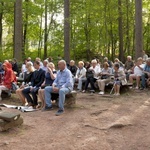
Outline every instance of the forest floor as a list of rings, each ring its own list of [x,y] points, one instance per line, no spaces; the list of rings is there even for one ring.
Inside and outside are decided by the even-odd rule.
[[[11,129],[5,132],[0,132],[0,150],[67,150],[150,150],[150,91],[141,91],[131,90],[130,92],[122,94],[121,96],[115,97],[104,97],[97,94],[84,93],[79,93],[77,96],[77,102],[75,106],[70,108],[66,107],[64,115],[59,116],[55,116],[56,108],[54,110],[46,112],[37,111],[24,113],[20,112],[24,120],[24,124],[19,127]],[[19,105],[20,103],[14,94],[10,99],[6,99],[2,101],[2,103],[13,104]],[[1,108],[5,111],[12,112],[18,112],[18,110],[13,109]]]

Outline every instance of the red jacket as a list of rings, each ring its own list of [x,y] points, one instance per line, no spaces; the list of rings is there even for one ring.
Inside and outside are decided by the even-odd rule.
[[[12,82],[16,82],[16,76],[13,71],[12,69],[12,65],[10,63],[7,62],[2,65],[5,65],[5,72],[4,76],[3,85],[7,87],[9,89],[11,89],[12,85]]]

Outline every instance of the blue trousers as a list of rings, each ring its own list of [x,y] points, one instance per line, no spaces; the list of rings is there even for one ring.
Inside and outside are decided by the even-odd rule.
[[[60,110],[64,110],[65,96],[67,94],[71,92],[68,88],[61,88],[58,93],[59,95],[59,101],[58,105],[59,103],[59,108]],[[46,87],[45,88],[44,92],[45,96],[45,100],[46,106],[51,107],[52,106],[51,101],[51,99],[52,95],[50,94],[54,93],[52,87],[53,86],[48,86]]]

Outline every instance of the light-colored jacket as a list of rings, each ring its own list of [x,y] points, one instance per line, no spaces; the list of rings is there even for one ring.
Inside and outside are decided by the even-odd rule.
[[[78,68],[76,73],[75,78],[79,78],[77,79],[81,78],[85,78],[86,76],[86,68],[83,67],[82,69]]]

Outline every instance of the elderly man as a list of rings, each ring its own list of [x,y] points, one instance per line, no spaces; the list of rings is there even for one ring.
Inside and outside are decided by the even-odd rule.
[[[43,110],[43,111],[52,110],[52,106],[51,101],[52,93],[58,93],[59,95],[59,108],[57,112],[56,111],[56,116],[57,116],[61,115],[64,111],[64,105],[65,99],[65,95],[69,93],[73,90],[73,82],[72,75],[69,69],[67,69],[66,64],[67,63],[63,60],[61,60],[58,62],[58,66],[59,70],[57,74],[57,76],[52,85],[53,86],[48,86],[46,87],[44,93],[45,91],[45,101],[46,105],[44,109]]]
[[[146,79],[150,78],[150,58],[149,58],[146,60],[146,64],[143,70],[143,73],[141,77],[142,83],[142,87],[139,89],[144,90],[146,87]]]

